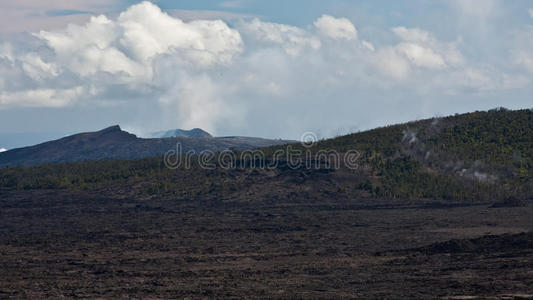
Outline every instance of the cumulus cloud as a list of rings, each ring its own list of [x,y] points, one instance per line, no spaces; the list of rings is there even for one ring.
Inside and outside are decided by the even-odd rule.
[[[430,48],[426,48],[420,45],[411,43],[402,43],[396,47],[397,51],[406,57],[413,64],[420,67],[433,68],[441,68],[446,66],[446,65],[442,56],[436,53]]]
[[[11,106],[38,107],[63,107],[74,102],[83,95],[83,88],[79,87],[68,89],[39,89],[23,91],[19,91],[10,93],[0,93],[0,107]]]
[[[296,56],[300,54],[300,52],[306,48],[317,49],[321,48],[321,41],[303,29],[293,26],[266,22],[265,23],[256,18],[249,22],[244,22],[239,25],[239,29],[251,40],[255,42],[257,46],[264,47],[270,45],[276,45],[284,49],[287,54],[292,56]]]
[[[4,148],[0,148],[0,154],[1,152],[5,152],[8,150]]]
[[[120,45],[130,51],[130,55],[138,60],[146,61],[156,55],[171,53],[183,58],[184,62],[193,62],[200,65],[205,66],[215,63],[228,63],[234,54],[241,52],[242,42],[240,34],[236,31],[229,28],[223,21],[196,21],[185,23],[162,12],[160,8],[148,2],[144,2],[130,8],[119,16],[118,24],[124,31],[119,41]]]
[[[404,41],[415,42],[427,42],[431,40],[432,38],[429,33],[420,29],[416,28],[409,29],[405,27],[396,27],[391,30],[399,37]]]
[[[374,59],[375,63],[378,67],[382,73],[393,78],[398,79],[402,79],[406,78],[409,74],[410,69],[410,65],[408,61],[402,56],[392,47],[380,49]]]
[[[328,37],[335,39],[353,40],[357,39],[357,31],[355,27],[348,19],[344,18],[337,18],[327,15],[322,15],[319,19],[314,22],[314,26],[318,29],[320,33]]]
[[[465,60],[458,48],[456,42],[442,42],[437,39],[430,33],[417,28],[410,29],[403,27],[396,27],[391,30],[404,41],[397,46],[399,51],[403,53],[407,57],[416,65],[423,66],[430,68],[439,68],[445,66],[454,66],[461,65]]]
[[[90,22],[82,26],[71,25],[65,30],[52,32],[42,31],[36,36],[46,42],[49,47],[55,52],[57,61],[67,67],[73,72],[84,76],[102,72],[112,73],[125,79],[150,78],[152,69],[151,64],[152,59],[159,55],[171,54],[175,60],[200,66],[207,66],[217,63],[228,63],[234,55],[241,51],[242,41],[239,32],[229,28],[223,21],[195,21],[186,23],[163,12],[156,6],[147,1],[129,8],[119,16],[117,21],[112,21],[103,15],[91,18]]]
[[[408,77],[413,69],[419,68],[433,70],[442,70],[448,68],[461,66],[465,61],[455,42],[441,42],[428,32],[417,28],[396,27],[391,30],[400,40],[398,44],[381,48],[377,53],[375,58],[376,64],[383,73],[397,79],[404,79]]]
[[[200,127],[215,133],[221,128],[245,133],[253,127],[255,134],[281,132],[296,136],[307,129],[325,126],[354,126],[354,121],[377,125],[370,114],[361,112],[364,106],[366,110],[405,106],[407,100],[392,101],[383,95],[392,95],[391,99],[397,99],[399,94],[416,103],[419,96],[430,91],[436,95],[456,94],[466,90],[470,92],[515,88],[520,81],[496,68],[472,63],[460,52],[460,41],[442,41],[431,33],[419,28],[396,27],[391,29],[397,41],[388,44],[374,43],[360,38],[357,29],[349,19],[323,15],[306,28],[263,21],[257,18],[241,20],[231,25],[221,20],[198,20],[186,21],[168,14],[150,2],[143,2],[130,7],[115,18],[102,15],[91,17],[85,24],[72,24],[59,30],[43,30],[26,37],[24,42],[0,42],[0,108],[29,107],[116,107],[152,113],[150,130],[175,127]],[[138,128],[144,125],[132,120],[129,126]],[[337,116],[324,124],[327,114]]]

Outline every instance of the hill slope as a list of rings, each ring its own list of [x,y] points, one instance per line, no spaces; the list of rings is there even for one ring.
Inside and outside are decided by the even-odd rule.
[[[503,198],[514,197],[528,198],[533,196],[533,111],[528,109],[514,111],[501,108],[483,112],[477,112],[418,121],[375,129],[320,142],[311,150],[334,149],[341,152],[355,149],[361,153],[360,161],[370,169],[364,188],[376,195],[387,197],[457,199]]]
[[[273,201],[284,198],[299,199],[332,199],[336,201],[343,199],[380,198],[419,201],[424,200],[451,202],[498,202],[505,201],[510,205],[520,205],[522,199],[533,198],[533,110],[510,111],[502,109],[418,121],[375,129],[319,142],[309,149],[297,144],[290,147],[315,153],[322,150],[334,150],[341,153],[352,150],[360,152],[357,169],[342,168],[337,169],[322,165],[311,168],[302,167],[294,168],[281,158],[276,168],[252,167],[250,159],[238,161],[238,168],[219,168],[207,170],[195,165],[187,169],[170,170],[165,168],[161,157],[134,161],[108,162],[95,162],[0,170],[0,186],[6,188],[105,188],[113,186],[112,193],[136,193],[151,196],[181,198],[217,199],[227,201]],[[261,149],[267,159],[286,146],[273,146]]]
[[[286,144],[287,141],[245,137],[217,138],[196,138],[179,136],[171,138],[158,138],[146,139],[138,138],[134,135],[121,130],[119,126],[113,126],[100,131],[77,134],[60,139],[29,147],[20,148],[0,153],[0,167],[22,165],[37,165],[45,163],[59,163],[91,160],[114,159],[136,159],[161,155],[170,150],[176,149],[176,144],[180,143],[184,152],[192,150],[199,152],[206,150],[221,151],[232,148],[245,150],[272,145]]]

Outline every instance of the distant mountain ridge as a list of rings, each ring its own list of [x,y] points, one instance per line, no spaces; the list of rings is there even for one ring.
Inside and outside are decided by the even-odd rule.
[[[157,132],[150,134],[151,139],[152,138],[165,138],[178,137],[199,138],[213,138],[213,136],[207,132],[199,128],[195,128],[190,130],[176,129],[167,131],[163,131]]]
[[[290,141],[265,139],[252,137],[224,137],[216,138],[201,129],[188,131],[172,131],[176,136],[161,138],[139,138],[135,135],[122,130],[119,126],[115,125],[96,132],[90,132],[77,134],[33,146],[14,149],[0,153],[0,167],[23,165],[29,166],[47,163],[59,163],[95,160],[137,159],[161,155],[175,148],[179,142],[184,152],[192,150],[199,152],[206,150],[219,151],[230,149],[244,150],[289,143]],[[183,136],[184,132],[190,136]]]

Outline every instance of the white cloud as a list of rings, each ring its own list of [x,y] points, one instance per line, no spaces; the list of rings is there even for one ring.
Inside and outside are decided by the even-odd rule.
[[[74,102],[83,95],[83,89],[79,87],[68,89],[39,89],[11,92],[0,92],[0,109],[4,107],[18,106],[27,107],[63,107]]]
[[[394,49],[394,48],[390,47],[379,50],[375,58],[375,63],[378,67],[381,72],[387,76],[397,79],[405,79],[408,75],[410,71],[410,66],[408,61],[403,57]]]
[[[93,17],[85,26],[71,25],[66,29],[61,31],[50,32],[42,31],[35,36],[45,41],[50,48],[54,51],[58,63],[66,67],[71,71],[83,76],[92,75],[99,72],[107,72],[119,75],[123,73],[129,76],[141,76],[146,71],[135,61],[131,59],[117,48],[116,42],[119,37],[119,29],[116,23],[103,16]]]
[[[404,27],[395,27],[392,30],[403,42],[396,46],[396,50],[403,55],[416,66],[434,69],[443,68],[449,66],[457,66],[462,64],[465,59],[458,49],[457,44],[453,42],[449,43],[445,43],[438,40],[432,35],[430,33],[417,28],[413,28],[409,29]]]
[[[5,152],[8,150],[4,148],[0,148],[0,154],[1,152]]]
[[[147,1],[130,8],[119,16],[118,23],[124,32],[119,41],[122,46],[129,50],[131,55],[138,60],[147,61],[155,55],[172,53],[179,53],[184,56],[184,60],[205,66],[215,63],[228,63],[234,54],[241,52],[242,42],[239,32],[231,29],[222,21],[195,21],[186,23],[163,12],[156,6]]]
[[[361,41],[362,46],[366,48],[371,51],[375,51],[375,48],[373,44],[367,41],[363,41],[365,40]]]
[[[401,41],[395,45],[384,47],[378,50],[373,60],[374,63],[383,74],[396,79],[405,79],[410,76],[413,70],[417,68],[436,71],[445,69],[449,67],[457,67],[464,63],[465,59],[457,48],[456,43],[445,43],[438,40],[426,31],[416,28],[394,27],[392,31]]]
[[[105,72],[132,79],[140,78],[144,80],[151,77],[151,60],[158,55],[170,54],[184,63],[201,66],[208,66],[215,63],[228,63],[234,55],[241,51],[242,41],[238,32],[231,29],[222,21],[195,21],[186,23],[163,12],[156,6],[147,1],[131,7],[126,11],[120,14],[117,21],[113,21],[104,16],[93,17],[85,26],[71,25],[66,30],[49,32],[42,31],[36,36],[45,41],[55,53],[58,61],[67,66],[70,70],[83,76],[92,75],[99,72]]]
[[[46,78],[56,77],[59,73],[56,65],[51,63],[47,63],[42,60],[42,58],[32,53],[25,55],[22,59],[23,62],[22,67],[25,73],[35,81],[41,81]]]
[[[434,52],[432,49],[423,47],[417,44],[411,43],[401,43],[396,47],[397,51],[403,55],[413,64],[420,67],[431,68],[429,69],[438,68],[442,68],[446,66],[444,60],[442,56]]]
[[[327,15],[322,15],[319,19],[314,22],[314,26],[318,29],[320,33],[326,36],[334,39],[355,40],[357,39],[357,31],[355,27],[348,19],[344,18],[337,18]]]
[[[241,20],[232,27],[220,20],[195,20],[188,22],[166,13],[150,2],[143,2],[127,9],[115,18],[103,15],[92,17],[84,24],[37,32],[22,43],[0,43],[0,109],[19,107],[46,107],[85,106],[109,108],[113,106],[142,112],[150,111],[153,129],[168,127],[200,127],[216,133],[221,126],[243,132],[252,126],[257,130],[297,133],[307,127],[320,126],[326,115],[336,115],[333,126],[358,119],[374,122],[368,110],[412,104],[420,107],[421,95],[434,94],[436,106],[439,96],[462,93],[479,93],[520,87],[526,81],[496,68],[471,62],[460,52],[461,41],[447,42],[420,28],[394,27],[395,42],[359,40],[357,28],[347,19],[323,15],[307,28],[262,21],[258,19]],[[387,95],[396,100],[402,95],[411,102],[388,102]],[[133,120],[129,127],[141,128],[145,123]],[[526,67],[529,56],[522,59]],[[349,111],[359,112],[355,118]]]
[[[227,112],[225,110],[224,103],[222,97],[223,92],[217,84],[212,81],[210,77],[206,75],[202,75],[191,77],[186,74],[180,74],[176,79],[175,86],[169,90],[158,100],[172,112],[177,112],[176,117],[184,120],[181,125],[185,128],[193,128],[200,123],[204,129],[211,132],[216,131],[215,122],[226,116]]]
[[[285,50],[288,55],[295,56],[299,55],[302,50],[308,48],[316,50],[320,48],[321,44],[320,40],[301,28],[288,25],[265,22],[260,21],[260,20],[256,18],[249,22],[244,22],[239,25],[240,31],[250,39],[254,40],[263,46],[273,45],[277,45]]]
[[[429,33],[425,31],[415,28],[409,29],[405,27],[396,27],[391,30],[395,33],[395,34],[403,40],[405,41],[414,42],[427,42],[431,40],[432,39]]]

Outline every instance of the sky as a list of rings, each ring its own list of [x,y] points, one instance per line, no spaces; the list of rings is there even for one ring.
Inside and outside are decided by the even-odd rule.
[[[533,108],[533,2],[522,0],[410,0],[334,1],[184,0],[135,1],[125,0],[28,0],[8,1],[0,0],[0,149],[11,149],[78,132],[92,131],[119,124],[123,129],[141,136],[157,131],[179,128],[188,129],[199,127],[218,136],[239,135],[294,139],[309,131],[324,138],[406,121],[500,107],[513,109]]]

